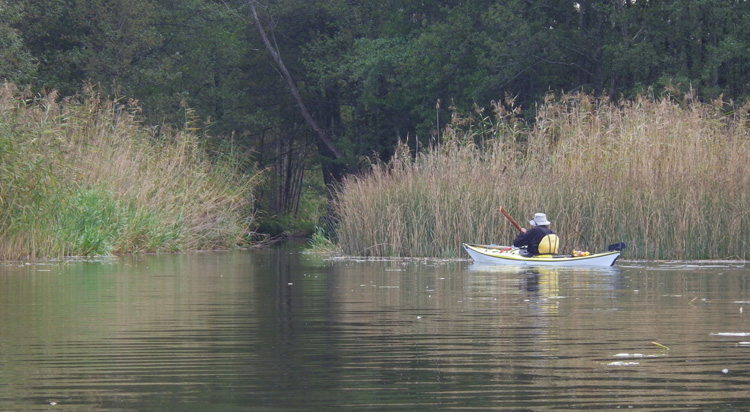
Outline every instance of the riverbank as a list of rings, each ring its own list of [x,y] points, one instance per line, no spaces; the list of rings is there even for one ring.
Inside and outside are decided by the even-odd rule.
[[[60,98],[54,91],[46,96],[30,97],[7,83],[0,88],[0,226],[0,260],[103,255],[139,252],[176,252],[199,249],[230,248],[247,241],[246,237],[253,218],[250,212],[256,178],[239,173],[238,158],[229,148],[208,153],[202,136],[187,128],[180,130],[167,127],[151,128],[138,122],[140,109],[136,101],[124,99],[106,99],[88,87],[78,97]]]

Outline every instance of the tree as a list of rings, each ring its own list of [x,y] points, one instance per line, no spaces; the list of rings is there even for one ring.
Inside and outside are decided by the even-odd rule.
[[[21,32],[13,26],[22,20],[22,11],[18,4],[10,4],[5,0],[0,0],[0,8],[3,12],[0,16],[0,81],[6,81],[25,84],[30,83],[37,69],[38,65],[37,61],[27,48],[23,40]]]
[[[311,115],[298,90],[294,80],[285,65],[276,46],[271,43],[261,22],[256,9],[257,0],[249,0],[249,4],[253,17],[254,21],[266,48],[281,72],[281,74],[288,87],[290,92],[298,106],[302,116],[314,131],[316,136],[321,156],[328,160],[323,166],[325,173],[325,178],[330,179],[330,183],[336,183],[342,178],[345,168],[341,161],[344,159],[342,155],[324,131]]]
[[[24,1],[17,5],[23,10],[24,18],[15,23],[15,28],[23,33],[27,47],[40,63],[35,85],[57,89],[65,96],[77,92],[83,82],[90,81],[110,87],[114,81],[127,86],[130,78],[137,73],[138,61],[157,46],[158,39],[150,21],[153,8],[149,0],[115,0],[104,2],[93,2],[77,0],[63,2],[48,0]]]

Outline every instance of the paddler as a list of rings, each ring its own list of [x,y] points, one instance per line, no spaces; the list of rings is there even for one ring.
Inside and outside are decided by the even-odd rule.
[[[513,243],[513,247],[526,248],[527,253],[531,256],[543,254],[557,254],[559,239],[553,230],[549,228],[550,222],[547,218],[545,213],[536,213],[530,222],[531,228],[527,230],[526,228],[521,228],[519,234],[515,239]]]

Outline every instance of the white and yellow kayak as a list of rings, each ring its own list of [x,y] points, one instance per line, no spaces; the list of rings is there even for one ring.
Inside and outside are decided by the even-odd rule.
[[[560,255],[554,255],[548,254],[532,256],[524,256],[520,249],[507,246],[468,244],[462,244],[475,263],[482,264],[502,265],[525,266],[563,266],[606,267],[613,266],[615,262],[619,257],[622,249],[626,247],[624,243],[611,245],[608,252],[590,254],[586,256]]]

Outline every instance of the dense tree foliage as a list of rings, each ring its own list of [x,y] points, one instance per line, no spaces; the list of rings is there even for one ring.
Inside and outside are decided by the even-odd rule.
[[[682,88],[704,99],[744,100],[749,95],[750,3],[744,0],[591,0],[571,1],[488,0],[269,0],[257,3],[261,22],[313,117],[340,152],[351,171],[363,156],[389,156],[398,139],[424,145],[439,137],[440,126],[449,120],[452,110],[471,111],[512,95],[527,113],[548,92],[579,91],[618,99],[651,89]],[[270,166],[274,172],[263,198],[266,207],[277,213],[296,213],[304,171],[314,165],[333,161],[316,144],[315,134],[303,117],[254,26],[248,0],[0,0],[0,77],[38,89],[57,89],[64,95],[75,93],[85,81],[97,82],[105,91],[141,100],[148,122],[197,123],[211,134],[229,137],[263,167]]]
[[[26,83],[32,81],[33,77],[36,72],[36,62],[34,57],[25,45],[21,33],[16,27],[23,16],[22,8],[15,4],[11,4],[6,0],[0,0],[0,79],[12,82]]]

